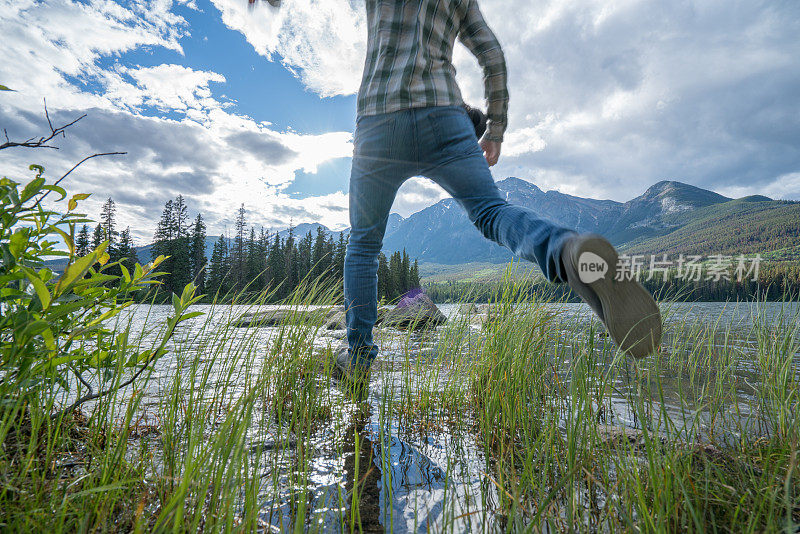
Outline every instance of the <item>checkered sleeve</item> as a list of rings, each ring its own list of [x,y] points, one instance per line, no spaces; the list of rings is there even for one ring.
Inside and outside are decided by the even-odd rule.
[[[468,0],[469,4],[461,24],[458,38],[476,57],[483,71],[485,98],[487,102],[487,139],[494,141],[502,141],[507,125],[507,115],[509,95],[507,88],[507,73],[504,55],[500,45],[496,37],[485,21],[476,0]]]

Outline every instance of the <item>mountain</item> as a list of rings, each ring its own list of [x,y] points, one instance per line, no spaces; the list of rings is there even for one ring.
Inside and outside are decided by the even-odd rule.
[[[686,254],[780,252],[779,256],[797,258],[800,254],[800,247],[794,244],[800,236],[800,203],[774,200],[759,195],[737,199],[732,199],[714,192],[676,181],[662,181],[655,184],[641,195],[626,202],[584,198],[553,191],[545,192],[530,182],[512,177],[498,182],[497,186],[508,201],[532,209],[536,214],[557,224],[583,232],[598,232],[623,250],[641,254],[679,251]],[[485,239],[473,225],[455,200],[445,199],[398,222],[395,229],[386,235],[383,248],[388,252],[405,249],[422,262],[451,265],[475,262],[504,263],[512,258],[509,251]]]
[[[605,235],[613,242],[620,244],[647,235],[659,235],[678,228],[687,215],[691,217],[691,212],[700,208],[727,202],[731,199],[710,191],[676,181],[662,181],[653,185],[643,194],[623,204],[621,212],[609,226],[601,226],[599,232]],[[601,230],[607,228],[606,232]]]
[[[778,260],[800,260],[800,202],[776,201],[759,195],[730,200],[693,210],[689,217],[681,213],[665,215],[662,221],[673,226],[674,230],[655,237],[640,237],[624,244],[624,251],[629,254],[696,254],[703,255],[718,254],[731,255],[760,253],[764,258]]]

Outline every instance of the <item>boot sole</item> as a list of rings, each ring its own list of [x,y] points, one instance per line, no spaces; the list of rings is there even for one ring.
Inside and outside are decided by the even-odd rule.
[[[662,325],[660,311],[651,294],[640,284],[634,280],[617,280],[618,254],[612,245],[602,236],[589,234],[580,236],[569,242],[570,249],[564,257],[571,287],[588,302],[586,294],[587,289],[594,293],[602,306],[602,319],[610,335],[622,351],[636,358],[642,358],[653,352],[660,345],[662,333]],[[591,253],[604,261],[607,267],[603,276],[593,280],[596,276],[584,269],[584,277],[588,279],[585,283],[579,273],[580,263],[591,263],[592,255],[587,261],[582,261],[582,256],[586,253]]]

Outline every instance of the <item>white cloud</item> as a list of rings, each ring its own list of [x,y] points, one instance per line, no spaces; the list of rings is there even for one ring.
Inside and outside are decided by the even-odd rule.
[[[406,217],[449,196],[442,188],[427,178],[416,177],[408,180],[402,185],[397,194],[392,210],[404,217]]]
[[[366,47],[366,26],[363,0],[293,0],[277,9],[262,1],[254,8],[248,8],[246,2],[238,0],[211,0],[221,13],[223,22],[229,27],[242,33],[257,52],[269,58],[278,57],[285,66],[297,74],[308,88],[324,97],[356,93],[360,82]]]
[[[340,193],[298,200],[282,192],[294,179],[296,170],[312,173],[324,162],[352,154],[351,132],[331,132],[313,135],[272,129],[268,123],[235,114],[213,94],[214,86],[227,83],[222,75],[173,63],[145,67],[117,62],[103,69],[99,60],[136,49],[156,46],[182,52],[179,39],[189,31],[184,20],[172,12],[172,1],[158,0],[121,5],[101,1],[83,4],[66,0],[44,2],[0,2],[0,27],[11,61],[0,64],[0,80],[17,91],[3,94],[0,103],[0,124],[15,138],[24,138],[47,131],[40,97],[47,96],[53,122],[60,125],[86,112],[89,116],[69,130],[59,152],[4,150],[5,171],[23,180],[22,172],[32,160],[44,164],[51,176],[56,176],[82,157],[95,152],[126,150],[127,156],[92,160],[70,176],[69,190],[96,193],[81,208],[93,215],[108,195],[117,200],[120,227],[130,225],[134,237],[141,242],[149,241],[165,200],[180,193],[186,197],[191,208],[204,212],[211,233],[221,232],[242,202],[251,211],[250,223],[269,225],[318,221],[339,228],[347,222],[346,197]],[[100,90],[82,90],[76,79]]]
[[[223,83],[227,80],[223,76],[215,72],[194,70],[180,65],[170,64],[163,64],[152,67],[132,67],[120,66],[112,73],[106,73],[109,86],[106,96],[115,104],[134,109],[143,106],[151,106],[163,111],[186,111],[190,109],[213,109],[222,106],[213,96],[209,87],[210,82]],[[129,77],[134,83],[124,81],[123,76]],[[138,91],[131,91],[135,86]]]
[[[576,194],[627,200],[660,179],[674,179],[717,190],[738,184],[754,190],[767,189],[779,176],[800,170],[800,148],[792,140],[800,137],[800,121],[793,111],[800,107],[800,43],[800,5],[718,1],[661,3],[650,0],[602,1],[535,1],[481,0],[482,11],[504,45],[510,73],[510,132],[495,176],[518,174],[542,186]],[[473,59],[462,52],[456,60],[465,97],[474,102],[482,97],[478,71]],[[783,194],[800,199],[800,187],[789,188]]]
[[[793,200],[797,199],[797,191],[800,191],[800,172],[786,174],[779,177],[765,186],[755,186],[739,185],[720,188],[720,193],[735,198],[752,195],[764,195],[777,200]]]
[[[800,105],[800,8],[797,4],[712,0],[663,3],[652,0],[480,0],[482,11],[504,47],[509,68],[510,126],[503,156],[493,173],[500,178],[515,173],[546,188],[624,200],[642,192],[652,183],[667,178],[680,180],[718,190],[733,183],[765,188],[780,176],[800,170],[800,121],[795,111]],[[275,9],[265,6],[250,14],[239,0],[215,0],[227,25],[243,33],[258,52],[281,61],[311,89],[324,96],[355,93],[363,63],[365,31],[362,2],[295,0]],[[474,58],[459,44],[454,60],[463,94],[470,103],[483,102],[481,75]],[[786,193],[800,199],[800,188]]]

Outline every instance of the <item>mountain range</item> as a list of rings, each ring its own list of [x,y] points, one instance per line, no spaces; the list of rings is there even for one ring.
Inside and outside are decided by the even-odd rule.
[[[496,184],[508,201],[531,209],[539,216],[581,232],[596,232],[605,236],[623,252],[639,254],[749,254],[758,253],[777,259],[800,260],[800,202],[774,200],[760,195],[734,199],[678,181],[662,181],[653,185],[642,194],[626,202],[585,198],[554,191],[543,191],[531,182],[510,176]],[[513,258],[508,250],[484,238],[471,223],[456,200],[445,199],[405,218],[395,213],[390,214],[383,249],[387,253],[404,249],[421,263],[451,265],[470,263],[506,263]],[[319,227],[331,231],[317,223],[303,223],[294,228],[294,236],[302,236],[311,231],[314,235]],[[140,259],[146,262],[150,257],[149,246],[136,248]],[[207,240],[207,255],[210,256],[213,244],[218,238],[210,236]],[[333,232],[336,239],[340,232]]]
[[[528,207],[538,215],[560,225],[582,232],[595,232],[603,235],[623,251],[640,254],[661,253],[706,254],[768,253],[773,254],[782,251],[793,259],[800,257],[800,250],[797,245],[800,234],[800,202],[776,201],[764,196],[754,196],[732,199],[714,192],[676,181],[657,182],[641,195],[625,202],[577,197],[556,191],[544,191],[528,181],[511,177],[496,183],[509,202]],[[508,250],[485,239],[473,225],[455,200],[445,199],[406,218],[392,221],[384,241],[384,250],[391,251],[404,249],[422,262],[453,265],[471,262],[505,263],[513,257]]]

